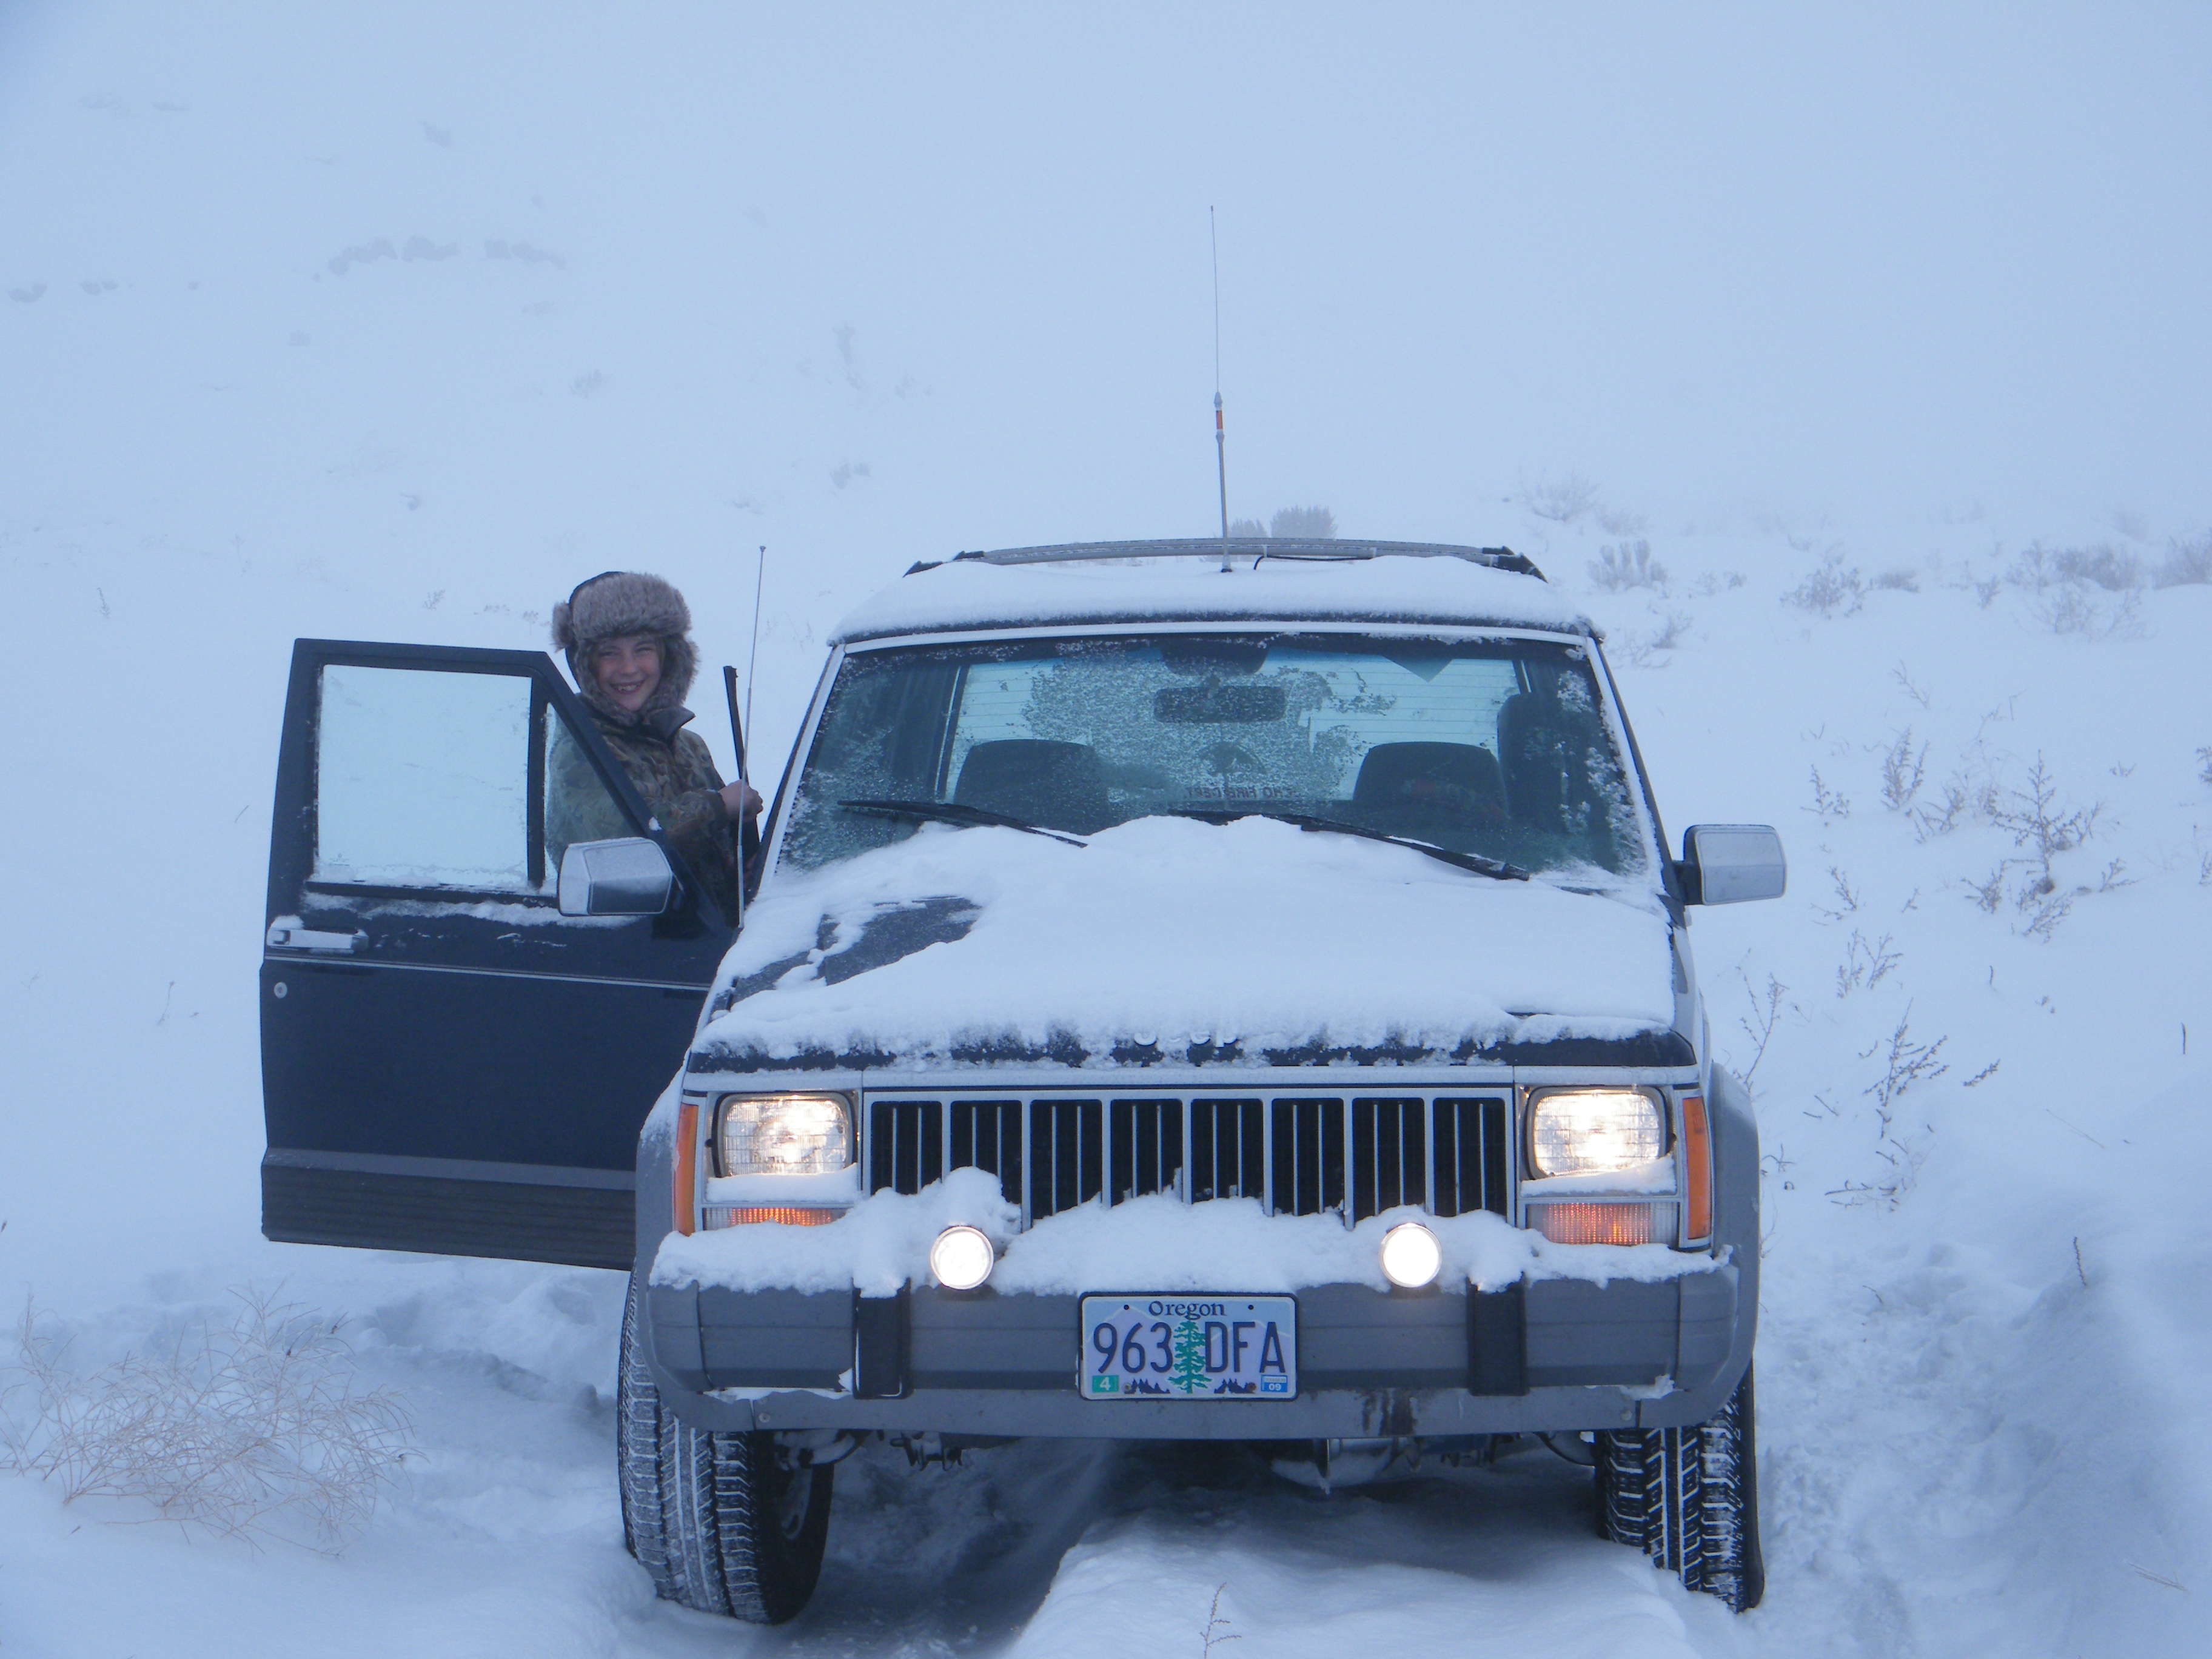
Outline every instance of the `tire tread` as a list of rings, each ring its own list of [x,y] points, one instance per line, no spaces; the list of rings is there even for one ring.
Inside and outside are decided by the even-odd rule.
[[[1758,1536],[1753,1389],[1749,1370],[1722,1410],[1704,1425],[1681,1429],[1603,1431],[1597,1436],[1595,1481],[1598,1530],[1610,1540],[1639,1549],[1692,1591],[1713,1595],[1737,1613],[1758,1605],[1765,1579]]]

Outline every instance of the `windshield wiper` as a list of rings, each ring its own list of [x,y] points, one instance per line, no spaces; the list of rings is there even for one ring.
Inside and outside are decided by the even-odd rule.
[[[959,803],[902,799],[855,799],[840,800],[837,804],[842,809],[886,817],[938,821],[969,827],[980,826],[1003,827],[1041,836],[1076,847],[1087,847],[1086,842],[1036,825],[1009,814]]]
[[[1247,816],[1259,816],[1297,825],[1307,831],[1342,834],[1416,850],[1452,866],[1498,879],[1524,881],[1531,879],[1532,872],[1517,866],[1476,854],[1464,853],[1344,821],[1309,814],[1261,807],[1223,805],[1175,806],[1166,810],[1172,814],[1224,822]]]

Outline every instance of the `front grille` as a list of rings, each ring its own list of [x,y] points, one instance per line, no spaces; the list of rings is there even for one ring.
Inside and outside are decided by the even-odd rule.
[[[1505,1215],[1510,1199],[1509,1108],[1503,1090],[1495,1095],[1284,1096],[1218,1097],[1028,1095],[989,1099],[870,1097],[865,1157],[871,1189],[915,1193],[951,1170],[974,1167],[995,1174],[1006,1200],[1021,1207],[1024,1224],[1081,1206],[1163,1193],[1192,1203],[1218,1198],[1256,1198],[1274,1214],[1337,1214],[1351,1223],[1403,1206],[1419,1206],[1441,1217],[1481,1210]]]
[[[1018,1100],[957,1101],[951,1103],[951,1169],[977,1167],[1000,1176],[1002,1194],[1009,1203],[1022,1203],[1023,1138],[1021,1123],[1023,1103]]]
[[[1097,1198],[1103,1187],[1102,1103],[1095,1099],[1041,1099],[1030,1101],[1029,1120],[1030,1216],[1039,1219]]]

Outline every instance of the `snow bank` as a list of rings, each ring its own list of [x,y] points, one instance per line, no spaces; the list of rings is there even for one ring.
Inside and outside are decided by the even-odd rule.
[[[1368,1218],[1348,1229],[1334,1216],[1267,1217],[1255,1200],[1228,1200],[1191,1205],[1165,1195],[1149,1195],[1105,1209],[1091,1204],[1043,1219],[1023,1234],[1017,1209],[1002,1198],[996,1176],[972,1169],[956,1170],[918,1195],[878,1192],[826,1227],[757,1224],[665,1239],[652,1268],[652,1283],[755,1291],[774,1289],[891,1295],[905,1285],[929,1285],[928,1247],[943,1228],[961,1222],[983,1230],[1002,1250],[991,1285],[1005,1293],[1073,1294],[1117,1287],[1165,1291],[1291,1292],[1320,1285],[1357,1284],[1387,1291],[1378,1257],[1383,1234],[1402,1221],[1423,1220],[1443,1247],[1443,1285],[1496,1290],[1524,1279],[1657,1281],[1710,1269],[1713,1257],[1656,1246],[1557,1245],[1486,1212],[1443,1219],[1407,1206]]]
[[[1007,566],[961,561],[916,573],[873,596],[837,623],[831,643],[983,627],[1186,620],[1322,620],[1347,617],[1401,623],[1487,624],[1587,634],[1592,626],[1581,611],[1541,580],[1455,558],[1394,556],[1347,563],[1239,560],[1228,574],[1208,560],[1191,558]]]
[[[1674,1014],[1667,919],[1656,899],[1629,890],[1607,897],[1471,874],[1412,851],[1251,817],[1224,825],[1152,817],[1104,830],[1083,848],[1006,829],[925,826],[909,839],[775,884],[756,907],[718,975],[718,994],[735,986],[743,998],[702,1029],[699,1048],[732,1057],[861,1049],[917,1060],[969,1042],[1016,1042],[1036,1049],[1072,1040],[1095,1060],[1116,1045],[1240,1040],[1245,1058],[1325,1038],[1328,1046],[1401,1045],[1444,1051],[1523,1036],[1618,1037],[1669,1026]],[[836,957],[859,945],[872,919],[950,895],[974,908],[968,932],[848,977],[837,977]]]

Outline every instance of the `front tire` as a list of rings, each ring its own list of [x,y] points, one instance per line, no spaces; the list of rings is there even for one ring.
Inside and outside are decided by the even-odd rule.
[[[692,1608],[763,1624],[785,1623],[806,1606],[818,1579],[825,1548],[834,1470],[793,1466],[781,1456],[772,1433],[692,1429],[665,1407],[641,1350],[643,1285],[633,1275],[622,1332],[617,1416],[618,1468],[626,1545],[652,1577],[657,1595]]]
[[[1738,1613],[1757,1606],[1764,1591],[1764,1566],[1759,1536],[1753,1380],[1749,1368],[1726,1407],[1707,1423],[1690,1428],[1599,1433],[1595,1477],[1600,1530],[1613,1540],[1642,1549],[1658,1568],[1675,1573],[1686,1589],[1715,1595]]]

